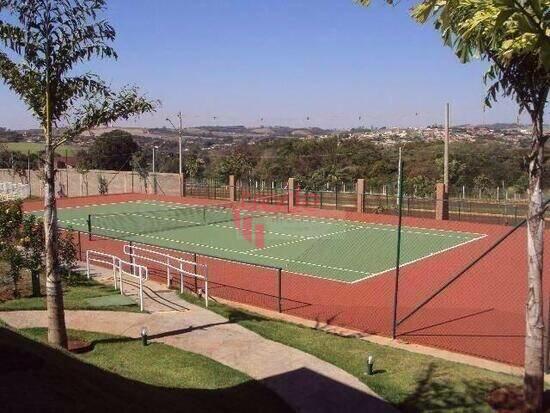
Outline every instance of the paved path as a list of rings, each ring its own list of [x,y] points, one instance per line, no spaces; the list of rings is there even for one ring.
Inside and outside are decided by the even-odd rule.
[[[151,340],[203,355],[247,374],[253,378],[261,381],[281,397],[298,412],[396,412],[396,410],[378,397],[373,391],[355,377],[340,369],[311,355],[298,350],[266,339],[212,312],[181,300],[176,293],[157,283],[147,282],[145,305],[146,313],[134,313],[103,311],[66,311],[67,326],[72,329],[101,332],[130,337],[139,338],[141,326],[147,326]],[[13,312],[0,312],[0,318],[8,324],[16,328],[44,327],[48,324],[45,311],[17,311]],[[128,292],[135,295],[136,291],[127,284]]]

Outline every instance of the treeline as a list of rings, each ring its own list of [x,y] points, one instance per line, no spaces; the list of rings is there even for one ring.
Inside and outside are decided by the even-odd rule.
[[[258,145],[234,148],[219,153],[210,159],[211,165],[210,172],[214,177],[225,181],[229,174],[234,174],[244,180],[285,180],[290,176],[297,178],[302,188],[308,190],[319,190],[328,187],[332,189],[343,184],[351,185],[359,178],[365,178],[368,187],[378,190],[385,186],[388,191],[394,190],[396,185],[398,158],[398,147],[377,145],[373,143],[340,137],[323,139],[289,139],[272,141]],[[500,187],[511,193],[523,193],[527,188],[527,176],[525,166],[526,150],[515,148],[501,143],[489,142],[485,143],[451,143],[450,150],[449,178],[451,186],[456,189],[464,187],[485,193]],[[432,195],[436,181],[442,181],[443,167],[443,143],[416,142],[403,145],[402,152],[405,165],[405,192],[421,196]]]
[[[344,136],[337,136],[323,139],[306,139],[294,138],[278,139],[220,149],[202,148],[195,144],[185,146],[183,161],[183,172],[188,178],[196,180],[211,179],[226,183],[229,175],[234,175],[243,182],[263,181],[267,183],[285,181],[290,177],[296,177],[302,189],[311,191],[352,185],[359,178],[366,179],[367,187],[377,191],[384,187],[390,192],[395,189],[398,159],[398,147],[379,145]],[[464,186],[471,191],[489,192],[498,187],[510,193],[523,193],[527,187],[527,177],[525,165],[526,150],[502,143],[478,142],[450,143],[450,184],[457,192]],[[91,146],[76,154],[76,167],[83,173],[91,169],[134,170],[144,177],[152,172],[152,145],[141,146],[136,143],[131,134],[123,131],[112,131],[97,138]],[[443,161],[443,144],[439,142],[416,142],[403,145],[402,152],[405,165],[405,189],[408,194],[422,196],[432,195],[436,181],[442,181]],[[171,142],[156,149],[156,171],[177,173],[179,169],[179,158],[176,145]],[[26,154],[10,153],[0,149],[0,161],[4,165],[11,163],[20,172],[27,167]],[[39,157],[33,157],[33,169]]]

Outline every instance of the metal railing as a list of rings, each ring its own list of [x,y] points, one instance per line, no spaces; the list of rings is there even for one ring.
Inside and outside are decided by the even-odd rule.
[[[133,260],[138,259],[162,265],[166,268],[167,276],[167,287],[171,288],[172,271],[179,273],[180,279],[180,292],[183,293],[184,283],[184,277],[186,276],[192,278],[196,281],[198,279],[202,280],[204,283],[205,306],[208,307],[208,267],[206,264],[202,264],[192,261],[176,257],[172,255],[160,252],[152,249],[140,247],[132,244],[127,244],[123,246],[123,252],[129,256]],[[184,269],[185,264],[193,267],[193,272]],[[202,269],[204,275],[198,273],[197,271],[198,267]],[[139,252],[153,255],[153,257],[145,255],[139,254]]]
[[[125,261],[114,255],[92,250],[86,250],[86,270],[87,278],[91,279],[90,263],[110,265],[113,271],[114,287],[120,290],[121,295],[124,295],[123,274],[139,279],[139,290],[140,310],[144,312],[143,280],[148,280],[148,271],[147,267],[130,262]],[[131,270],[131,272],[125,271],[123,266],[128,266]],[[117,276],[118,278],[118,286],[117,283]]]

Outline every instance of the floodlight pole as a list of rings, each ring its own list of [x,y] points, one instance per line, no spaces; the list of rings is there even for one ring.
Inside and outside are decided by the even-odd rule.
[[[157,185],[156,168],[155,159],[156,149],[159,147],[155,145],[153,145],[152,152],[152,162],[153,182],[153,193],[156,194],[157,192]]]
[[[179,158],[179,166],[180,192],[180,196],[183,196],[184,192],[183,187],[183,151],[182,147],[183,135],[183,118],[181,110],[177,115],[179,122],[179,128],[177,128],[172,121],[168,118],[165,120],[170,123],[170,124],[178,133]]]
[[[182,144],[182,136],[183,132],[182,121],[182,115],[181,110],[178,114],[179,122],[179,171],[180,177],[183,173],[183,163]]]

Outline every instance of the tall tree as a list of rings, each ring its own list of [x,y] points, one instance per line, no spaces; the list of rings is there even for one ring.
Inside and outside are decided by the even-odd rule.
[[[105,6],[105,0],[0,0],[0,45],[4,47],[0,52],[0,76],[8,87],[17,94],[39,121],[42,129],[45,148],[44,163],[45,196],[44,207],[46,286],[48,314],[48,341],[54,345],[66,347],[67,341],[58,253],[58,229],[55,190],[56,171],[54,164],[55,149],[85,131],[104,124],[154,110],[154,103],[139,95],[137,88],[128,86],[117,92],[113,90],[95,74],[89,73],[77,74],[77,65],[95,58],[117,58],[116,52],[110,45],[115,37],[115,31],[111,25],[99,17]],[[60,132],[54,135],[54,128],[61,128]]]
[[[529,174],[529,203],[527,220],[528,284],[526,319],[524,392],[527,411],[541,411],[544,379],[543,352],[543,336],[544,330],[542,289],[544,230],[544,210],[542,183],[544,160],[544,147],[548,137],[543,130],[543,117],[550,87],[550,0],[424,0],[413,6],[412,15],[419,23],[433,22],[434,26],[442,35],[444,44],[452,48],[463,63],[477,57],[487,61],[490,65],[484,79],[488,85],[488,92],[485,102],[489,107],[501,95],[515,99],[520,110],[528,112],[532,123],[532,139],[531,150],[528,156]],[[370,0],[357,0],[361,3],[368,4]],[[393,4],[393,0],[386,1]]]
[[[132,134],[122,130],[113,130],[102,135],[95,139],[90,147],[77,153],[77,160],[82,164],[87,164],[88,169],[123,170],[131,170],[131,161],[135,153],[139,150],[139,146],[134,140]]]

